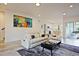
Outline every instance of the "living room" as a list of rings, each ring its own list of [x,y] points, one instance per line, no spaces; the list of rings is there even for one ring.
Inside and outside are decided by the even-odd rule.
[[[0,12],[0,20],[1,18],[0,23],[1,21],[0,26],[2,30],[1,31],[1,35],[0,33],[1,37],[0,36],[2,43],[0,42],[1,43],[1,47],[0,51],[1,51],[0,55],[9,55],[7,56],[12,55],[12,56],[15,55],[23,55],[27,56],[31,54],[29,54],[25,55],[25,54],[17,52],[18,50],[23,49],[23,48],[28,49],[36,47],[47,40],[48,42],[48,39],[53,38],[54,40],[61,41],[61,45],[62,43],[67,44],[72,45],[72,44],[71,41],[64,41],[66,40],[65,37],[66,22],[70,22],[69,20],[71,16],[71,22],[74,21],[74,22],[79,21],[78,16],[79,16],[78,13],[79,7],[78,9],[79,4],[78,3],[74,4],[73,2],[73,4],[67,3],[45,3],[47,4],[41,3],[9,3],[7,4],[1,3],[0,6],[1,7]],[[63,52],[64,54],[58,52],[62,51],[61,47],[59,51],[58,48],[56,53],[59,53],[59,54],[53,54],[56,55],[79,55],[79,53],[71,52],[64,50],[66,52]],[[25,19],[28,18],[29,18],[30,22],[28,21],[28,25],[30,23],[30,25],[28,26],[20,23],[25,21],[24,20]],[[39,55],[50,55],[49,56],[51,55],[49,51],[45,50],[47,51],[46,54],[45,53],[45,52],[42,54]],[[16,48],[15,51],[16,52],[18,53],[10,52],[11,49],[12,50],[13,49]],[[24,21],[19,20],[17,25],[17,21],[14,21],[18,19],[17,18],[19,19],[23,19],[23,20]],[[78,42],[75,43],[77,43],[77,47],[79,46]],[[10,51],[8,52],[6,52],[8,50]],[[42,48],[38,48],[41,49],[42,51]],[[36,56],[36,54],[33,54],[34,55]],[[75,44],[73,45],[74,47],[75,45]],[[75,21],[73,20],[76,19]],[[24,49],[23,52],[25,51]],[[66,53],[69,52],[68,54]],[[32,23],[31,21],[32,19]],[[22,18],[19,18],[20,17]],[[41,37],[42,36],[44,37]],[[33,50],[32,51],[33,53]],[[11,53],[13,54],[10,54]],[[40,54],[37,54],[38,55]]]

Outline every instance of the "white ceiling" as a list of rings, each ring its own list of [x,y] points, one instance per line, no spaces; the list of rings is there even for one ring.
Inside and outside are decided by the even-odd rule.
[[[77,4],[73,3],[73,5],[72,3],[73,7],[71,8],[68,6],[71,5],[71,4],[67,3],[43,3],[38,7],[34,5],[36,4],[32,3],[15,3],[17,4],[13,3],[14,4],[10,3],[11,4],[7,4],[6,9],[6,10],[10,10],[15,12],[24,13],[31,16],[39,18],[38,17],[41,19],[55,19],[53,20],[57,19],[61,19],[63,15],[61,15],[65,12],[67,15],[65,16],[79,16],[79,3],[75,3]],[[40,13],[40,17],[38,16]]]

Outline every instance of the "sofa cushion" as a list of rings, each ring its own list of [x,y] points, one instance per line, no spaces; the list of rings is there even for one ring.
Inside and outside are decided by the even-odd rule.
[[[47,37],[38,37],[40,38],[35,38],[31,40],[30,41],[31,45],[32,44],[45,40],[46,40]]]
[[[39,38],[40,36],[41,35],[37,33],[33,34],[35,35],[35,38]]]

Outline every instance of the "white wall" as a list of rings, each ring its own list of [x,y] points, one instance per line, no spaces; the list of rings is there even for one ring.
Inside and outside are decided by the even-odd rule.
[[[28,33],[32,33],[39,32],[40,29],[39,25],[40,27],[38,20],[35,18],[34,17],[32,18],[33,22],[33,27],[32,28],[28,28],[14,27],[13,24],[13,16],[14,14],[27,17],[31,17],[28,15],[26,15],[22,13],[17,13],[9,11],[6,11],[5,14],[6,15],[5,18],[5,34],[6,42],[9,42],[19,40],[25,39],[25,38],[27,34]]]
[[[79,16],[66,16],[63,18],[64,22],[65,23],[70,22],[74,22],[79,21]]]
[[[25,38],[28,32],[29,33],[34,33],[42,31],[41,30],[41,24],[49,23],[48,24],[51,22],[53,23],[61,26],[63,21],[62,22],[63,18],[62,20],[61,18],[57,20],[56,18],[57,21],[53,20],[55,21],[51,20],[42,20],[39,22],[37,18],[31,16],[33,20],[33,27],[31,28],[25,28],[17,27],[13,27],[13,16],[14,14],[27,17],[31,17],[29,15],[22,13],[18,13],[11,11],[5,11],[5,36],[6,40],[5,38],[6,42],[10,42],[13,41],[25,39]],[[60,22],[60,20],[61,20],[61,21]],[[52,23],[52,25],[53,25],[53,24]],[[61,27],[60,26],[60,28],[61,28]]]

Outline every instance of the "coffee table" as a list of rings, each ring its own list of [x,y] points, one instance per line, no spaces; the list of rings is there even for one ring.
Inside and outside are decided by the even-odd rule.
[[[56,49],[56,48],[58,44],[59,43],[61,42],[54,43],[50,42],[43,42],[45,43],[41,43],[41,47],[43,47],[43,50],[41,51],[44,51],[44,48],[50,50],[51,52],[51,57],[53,55],[52,50]]]

